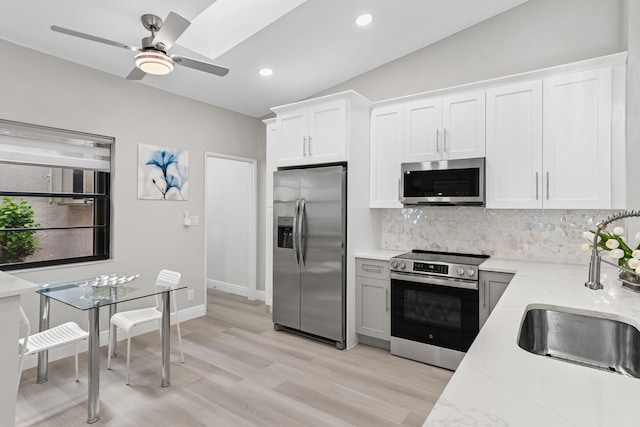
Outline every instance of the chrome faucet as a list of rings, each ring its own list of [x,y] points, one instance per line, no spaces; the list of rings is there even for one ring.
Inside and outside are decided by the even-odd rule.
[[[585,286],[593,290],[603,289],[603,286],[600,282],[600,267],[602,260],[597,247],[600,232],[605,230],[608,224],[620,219],[631,217],[640,217],[640,210],[625,210],[613,214],[596,224],[596,230],[594,234],[593,247],[589,267],[589,276]],[[635,271],[628,269],[606,261],[603,262],[616,266],[618,268],[637,275]]]

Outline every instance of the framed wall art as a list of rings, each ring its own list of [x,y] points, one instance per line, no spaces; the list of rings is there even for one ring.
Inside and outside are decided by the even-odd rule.
[[[138,144],[138,199],[163,200],[188,200],[188,151],[179,149],[145,144]]]

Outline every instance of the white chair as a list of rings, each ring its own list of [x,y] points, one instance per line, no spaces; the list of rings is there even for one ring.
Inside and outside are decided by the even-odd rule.
[[[110,324],[116,327],[124,332],[127,338],[126,382],[129,386],[130,351],[131,345],[131,331],[133,327],[146,323],[154,321],[158,321],[158,328],[161,329],[162,308],[160,295],[156,295],[156,306],[134,310],[118,312],[113,315],[110,320]],[[161,285],[166,285],[174,288],[179,284],[181,277],[180,273],[167,270],[161,270],[157,278],[156,284]],[[184,359],[181,336],[175,292],[171,292],[172,310],[170,314],[175,316],[181,357],[181,362],[184,363]],[[108,360],[107,369],[111,369],[111,356],[112,352],[111,343],[111,339],[109,339]]]
[[[21,376],[23,368],[24,359],[28,342],[30,331],[30,324],[26,315],[21,307],[19,307],[20,312],[19,329],[19,336],[18,347],[19,361],[18,370],[17,387],[19,388]]]
[[[78,365],[78,342],[88,339],[89,333],[80,328],[75,322],[67,322],[63,324],[32,335],[30,335],[30,324],[21,306],[20,308],[20,338],[18,342],[19,348],[19,362],[18,385],[20,380],[25,357],[42,351],[49,350],[73,343],[75,347],[75,379],[79,382]]]

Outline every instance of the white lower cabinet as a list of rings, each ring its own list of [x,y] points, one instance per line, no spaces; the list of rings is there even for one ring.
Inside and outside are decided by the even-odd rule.
[[[389,261],[356,258],[356,333],[381,340],[390,341],[390,290]]]
[[[480,301],[480,327],[482,327],[502,296],[514,275],[511,273],[507,273],[487,271],[479,271]]]

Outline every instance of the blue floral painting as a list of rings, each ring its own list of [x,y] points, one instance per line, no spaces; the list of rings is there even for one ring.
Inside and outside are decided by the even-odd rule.
[[[138,199],[170,200],[188,200],[188,151],[177,149],[144,144],[138,144]]]

